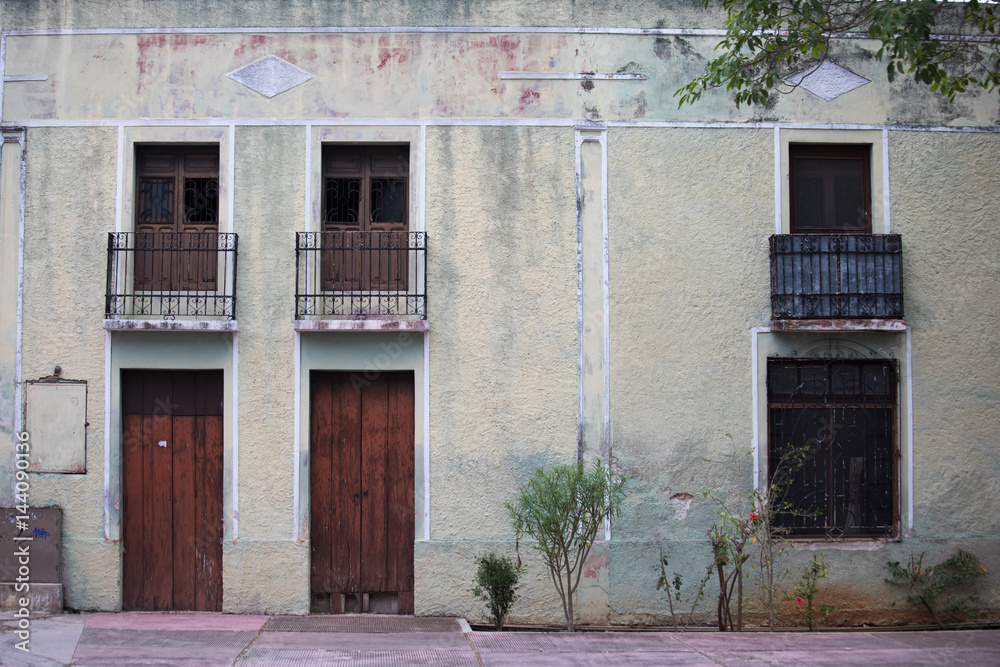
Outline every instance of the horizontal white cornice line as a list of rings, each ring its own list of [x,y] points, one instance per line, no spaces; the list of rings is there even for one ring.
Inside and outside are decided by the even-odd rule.
[[[591,34],[637,36],[687,36],[726,37],[728,33],[727,29],[713,28],[634,28],[612,27],[546,26],[340,26],[336,27],[316,26],[276,26],[272,27],[206,27],[120,28],[34,29],[8,30],[2,32],[4,36],[67,35],[184,34],[206,35],[213,34],[359,34],[385,33],[412,34]],[[997,37],[989,36],[942,34],[932,34],[930,39],[990,43]],[[832,38],[857,40],[872,39],[867,33],[858,32],[831,33]],[[784,31],[756,31],[779,33]]]
[[[173,119],[86,120],[37,120],[7,121],[0,123],[0,131],[14,131],[26,128],[93,127],[176,127],[199,128],[249,126],[300,126],[341,127],[345,126],[400,127],[452,126],[535,127],[576,127],[589,122],[583,119],[493,119],[475,118],[463,119],[441,118],[411,119],[371,119],[315,118],[309,119],[224,119],[187,120]],[[623,121],[605,120],[598,123],[601,127],[720,129],[775,129],[872,130],[939,132],[1000,133],[1000,126],[928,126],[897,124],[816,123],[762,121]]]
[[[648,75],[635,73],[578,73],[507,71],[499,72],[499,79],[504,80],[616,80],[646,80]]]
[[[328,27],[285,26],[281,27],[186,27],[164,28],[100,28],[13,30],[3,31],[4,35],[15,36],[56,35],[166,34],[349,34],[382,33],[419,34],[588,34],[674,36],[726,36],[726,29],[677,28],[645,28],[530,26],[354,26]]]

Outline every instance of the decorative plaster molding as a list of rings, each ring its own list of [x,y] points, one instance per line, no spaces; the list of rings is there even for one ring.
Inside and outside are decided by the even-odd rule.
[[[786,80],[791,84],[798,86],[828,102],[870,82],[867,78],[861,76],[829,60],[825,60],[817,68],[791,76]]]
[[[303,83],[313,78],[313,75],[274,55],[269,55],[230,73],[228,77],[266,97],[271,98]]]

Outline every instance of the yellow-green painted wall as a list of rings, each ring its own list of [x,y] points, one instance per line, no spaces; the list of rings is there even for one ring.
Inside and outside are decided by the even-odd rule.
[[[787,561],[794,574],[819,549],[830,564],[829,587],[845,621],[894,619],[884,563],[924,551],[937,560],[959,546],[974,551],[990,571],[1000,571],[998,335],[1000,111],[996,93],[974,93],[949,105],[905,81],[889,84],[861,41],[845,43],[837,58],[872,82],[829,103],[799,89],[770,108],[736,109],[722,92],[678,111],[673,92],[713,52],[714,36],[626,33],[635,28],[713,28],[720,22],[698,3],[480,2],[401,3],[378,14],[370,3],[266,2],[206,6],[198,18],[181,3],[0,2],[4,30],[99,30],[97,34],[7,34],[5,75],[46,75],[45,81],[4,83],[2,117],[7,128],[27,126],[21,341],[15,336],[17,209],[16,143],[0,153],[1,400],[13,401],[16,350],[25,381],[52,373],[88,382],[87,473],[32,475],[32,504],[63,506],[66,605],[81,609],[118,609],[121,602],[118,371],[132,367],[213,367],[226,369],[226,480],[223,608],[228,612],[309,612],[308,376],[311,369],[365,370],[393,342],[401,346],[385,367],[415,371],[415,611],[481,618],[481,607],[469,594],[477,556],[490,549],[513,554],[514,538],[504,505],[535,469],[595,455],[594,440],[580,430],[610,411],[610,452],[629,481],[624,513],[592,555],[578,596],[581,621],[597,623],[662,622],[668,612],[653,569],[662,545],[687,583],[699,580],[711,555],[705,533],[717,512],[701,490],[742,495],[753,486],[751,447],[767,451],[762,404],[766,358],[828,338],[878,350],[900,363],[900,542],[798,543]],[[787,143],[798,141],[871,143],[875,230],[903,235],[906,332],[770,333],[768,237],[787,225]],[[428,332],[295,331],[295,232],[319,228],[321,145],[329,141],[407,143],[410,147],[410,229],[427,231]],[[236,331],[108,331],[102,326],[108,232],[132,229],[135,142],[216,142],[220,149],[221,227],[239,233]],[[270,53],[297,65],[315,78],[267,99],[225,75]],[[513,621],[560,622],[562,609],[541,564],[522,541],[527,573]],[[503,71],[643,73],[645,81],[605,81],[500,79]],[[378,26],[474,26],[477,31],[392,31]],[[990,577],[981,596],[984,607],[1000,608],[1000,586]],[[137,34],[120,29],[193,27],[198,31]],[[11,442],[0,444],[0,463],[10,472]]]

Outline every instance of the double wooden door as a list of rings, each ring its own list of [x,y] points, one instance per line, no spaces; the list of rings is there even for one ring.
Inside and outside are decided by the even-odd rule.
[[[192,371],[122,370],[123,451],[123,609],[128,610],[185,610],[222,611],[223,470],[223,370]]]
[[[397,145],[369,146],[346,144],[329,144],[323,147],[323,219],[322,290],[327,291],[406,291],[408,283],[409,241],[408,228],[408,206],[409,147]]]
[[[135,267],[135,289],[145,291],[213,291],[217,290],[219,202],[219,146],[187,146],[142,145],[136,151],[137,165]]]
[[[343,611],[338,602],[341,595],[396,594],[399,613],[413,614],[414,480],[414,377],[412,372],[382,372],[371,382],[360,373],[317,371],[311,372],[311,446],[310,469],[311,516],[311,587],[313,594],[331,595],[331,611]]]

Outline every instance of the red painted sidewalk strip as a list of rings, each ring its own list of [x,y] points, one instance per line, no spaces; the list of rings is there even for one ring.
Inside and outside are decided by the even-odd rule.
[[[224,631],[259,631],[271,616],[265,615],[243,615],[210,613],[166,613],[144,612],[117,613],[97,614],[86,621],[85,627],[89,629],[167,630]]]

